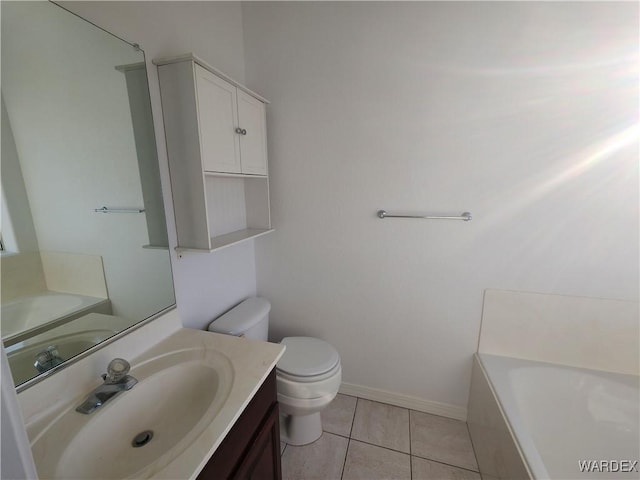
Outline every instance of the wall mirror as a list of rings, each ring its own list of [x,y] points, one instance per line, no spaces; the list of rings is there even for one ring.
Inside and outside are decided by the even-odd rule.
[[[144,52],[51,2],[2,1],[1,6],[1,175],[2,197],[0,270],[1,288],[0,330],[16,386],[59,369],[60,365],[103,341],[175,304],[164,211],[144,56]]]

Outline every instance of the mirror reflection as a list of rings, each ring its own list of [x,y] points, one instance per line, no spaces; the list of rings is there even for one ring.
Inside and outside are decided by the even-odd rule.
[[[50,2],[1,2],[1,97],[1,165],[2,211],[0,227],[1,316],[0,330],[16,385],[25,382],[175,303],[164,213],[144,57],[144,52]]]

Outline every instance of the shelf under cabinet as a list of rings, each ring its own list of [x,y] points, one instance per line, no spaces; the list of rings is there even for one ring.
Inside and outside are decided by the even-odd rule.
[[[237,173],[216,172],[212,171],[204,170],[203,172],[206,178],[207,177],[233,178],[249,179],[253,178],[260,179],[260,178],[264,179],[268,179],[268,175]]]
[[[179,254],[183,252],[197,252],[208,253],[216,251],[232,245],[234,245],[250,239],[259,237],[274,231],[275,230],[270,228],[266,229],[249,228],[232,232],[217,236],[211,238],[212,249],[202,249],[183,247],[176,247],[176,250]]]

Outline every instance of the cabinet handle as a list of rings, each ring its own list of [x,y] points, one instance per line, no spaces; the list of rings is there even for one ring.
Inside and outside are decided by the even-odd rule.
[[[243,135],[245,135],[247,134],[247,130],[246,129],[242,129],[239,127],[238,126],[235,130],[235,133]]]

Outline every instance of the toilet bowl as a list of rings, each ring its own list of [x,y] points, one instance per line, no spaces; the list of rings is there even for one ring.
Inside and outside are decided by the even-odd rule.
[[[336,350],[328,343],[314,337],[286,337],[280,342],[286,346],[286,351],[276,367],[276,377],[278,396],[282,415],[281,420],[281,440],[293,445],[305,445],[318,439],[322,433],[322,428],[320,412],[335,398],[341,383],[341,369],[340,358]]]
[[[287,348],[276,366],[277,395],[280,408],[280,422],[281,440],[292,445],[305,445],[318,439],[322,435],[321,411],[328,406],[335,397],[340,386],[342,369],[338,352],[328,342],[312,337],[284,337],[281,342]],[[246,300],[209,324],[208,331],[267,341],[268,327],[269,302],[262,298],[254,297]]]

